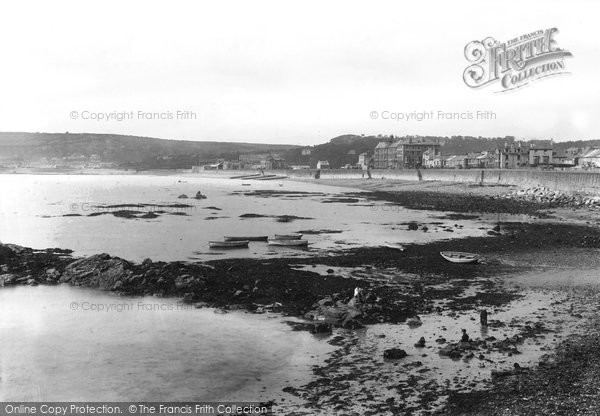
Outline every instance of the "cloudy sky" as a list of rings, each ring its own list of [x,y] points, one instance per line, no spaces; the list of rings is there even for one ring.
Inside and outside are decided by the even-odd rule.
[[[416,134],[496,136],[513,135],[526,138],[551,138],[556,140],[600,138],[600,81],[600,40],[596,30],[600,7],[593,1],[432,1],[410,2],[388,1],[171,1],[71,1],[0,2],[0,131],[27,131],[116,133],[191,140],[243,141],[302,144],[318,144],[340,134]],[[502,41],[548,27],[558,27],[557,45],[574,53],[566,62],[567,75],[546,78],[516,92],[497,94],[494,88],[469,89],[461,78],[468,63],[463,54],[466,43],[490,36]],[[371,118],[371,113],[427,111],[462,112],[495,111],[497,120],[396,121]],[[140,113],[192,111],[197,117],[191,120],[139,120]],[[89,119],[93,114],[134,112],[132,119],[100,121]]]

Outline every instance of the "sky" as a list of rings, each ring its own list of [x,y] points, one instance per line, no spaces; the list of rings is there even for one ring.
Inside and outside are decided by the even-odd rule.
[[[372,1],[253,0],[189,1],[8,1],[0,0],[0,131],[116,133],[174,139],[259,142],[310,145],[322,143],[342,134],[514,136],[527,139],[540,138],[557,140],[600,139],[600,81],[600,38],[596,33],[600,3],[592,1]],[[463,72],[469,64],[463,53],[467,43],[490,36],[502,42],[533,31],[557,27],[556,44],[574,55],[564,61],[568,74],[546,78],[511,92],[497,93],[498,86],[473,89],[464,85]],[[494,112],[495,120],[437,119],[438,113]],[[390,114],[434,111],[435,120],[392,120]]]

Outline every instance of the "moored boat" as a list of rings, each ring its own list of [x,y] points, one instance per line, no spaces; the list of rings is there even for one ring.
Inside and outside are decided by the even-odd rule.
[[[296,239],[269,239],[268,241],[268,245],[273,246],[289,246],[298,247],[307,246],[308,244],[308,240]]]
[[[249,241],[247,240],[243,240],[239,241],[209,241],[209,247],[212,248],[244,248],[248,247]]]
[[[296,233],[292,233],[294,234],[275,234],[275,240],[297,240],[301,239],[302,235],[303,234]]]
[[[446,251],[444,252],[440,252],[441,256],[448,261],[455,263],[471,263],[475,262],[479,260],[479,255],[471,253],[463,252]]]
[[[244,240],[251,241],[266,241],[268,240],[268,236],[225,236],[224,239],[226,242],[235,241],[246,241]]]

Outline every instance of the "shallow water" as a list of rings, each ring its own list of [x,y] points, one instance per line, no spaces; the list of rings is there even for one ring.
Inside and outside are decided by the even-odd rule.
[[[291,397],[281,392],[282,386],[303,384],[310,378],[312,365],[320,362],[333,347],[305,332],[295,332],[277,316],[237,313],[217,314],[211,309],[196,309],[172,299],[118,297],[98,291],[62,286],[0,288],[0,401],[168,401],[267,400]]]
[[[405,209],[398,206],[361,200],[357,203],[322,203],[328,199],[351,189],[288,181],[247,181],[191,176],[111,175],[0,175],[0,241],[38,248],[57,247],[74,250],[76,255],[88,255],[104,252],[138,262],[148,257],[154,260],[207,260],[226,257],[303,256],[333,250],[359,246],[374,246],[389,242],[398,243],[419,242],[473,235],[483,235],[494,223],[474,220],[442,220],[433,218],[441,213]],[[310,251],[281,247],[269,247],[265,242],[251,242],[248,249],[218,250],[208,248],[209,240],[222,240],[224,235],[269,235],[296,232],[301,230],[338,230],[342,233],[304,235],[310,242]],[[105,210],[96,206],[117,204],[151,204],[143,208],[127,208],[147,212],[166,211],[153,219],[129,219],[106,215],[88,216]],[[240,215],[248,213],[272,216],[291,215],[308,218],[282,223],[273,217],[241,219]],[[405,223],[411,221],[426,224],[443,222],[444,226],[430,224],[428,232],[408,230]],[[258,190],[293,193],[267,197],[243,195]],[[205,200],[177,199],[180,194],[194,196],[198,190],[207,196]],[[160,205],[189,204],[190,208],[168,208]],[[316,193],[307,195],[293,194],[301,191]]]

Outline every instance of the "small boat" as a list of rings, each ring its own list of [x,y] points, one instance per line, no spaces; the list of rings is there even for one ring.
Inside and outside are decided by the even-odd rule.
[[[382,248],[383,247],[400,251],[404,251],[405,249],[405,247],[399,244],[390,243],[386,242],[387,243],[382,244]]]
[[[209,247],[212,248],[247,248],[250,241],[246,240],[242,240],[240,241],[209,241]]]
[[[226,242],[235,241],[268,241],[268,236],[225,236],[224,239]]]
[[[308,244],[308,240],[296,239],[269,239],[268,241],[268,245],[273,246],[293,246],[298,247],[307,246]]]
[[[275,240],[297,240],[301,239],[302,235],[303,234],[296,233],[292,233],[294,234],[275,234]]]
[[[479,258],[479,255],[471,253],[461,252],[445,251],[447,252],[440,252],[441,256],[448,261],[455,263],[470,263],[477,262]]]

